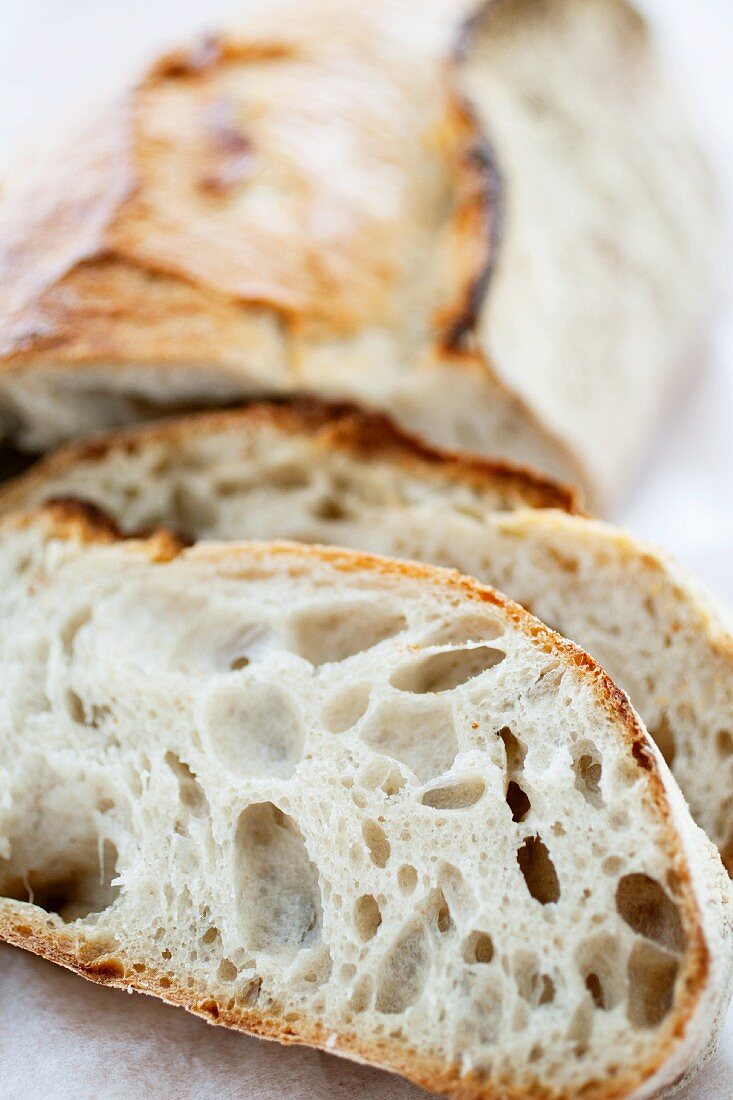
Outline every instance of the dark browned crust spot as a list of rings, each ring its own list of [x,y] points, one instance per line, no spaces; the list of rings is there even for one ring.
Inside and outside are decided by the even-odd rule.
[[[464,192],[456,208],[455,219],[458,230],[464,234],[468,243],[474,239],[480,242],[481,255],[462,292],[462,298],[451,319],[444,322],[442,341],[444,350],[449,353],[464,350],[468,345],[477,325],[482,307],[496,266],[504,222],[503,181],[494,149],[487,136],[480,128],[477,115],[467,99],[456,96],[457,109],[463,115],[466,127],[474,135],[462,151],[462,169],[459,174],[459,190]]]

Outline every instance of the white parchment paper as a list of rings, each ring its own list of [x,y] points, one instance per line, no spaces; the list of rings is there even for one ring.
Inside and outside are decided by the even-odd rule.
[[[231,1033],[146,997],[95,986],[18,950],[0,945],[0,1100],[88,1100],[144,1097],[159,1100],[243,1099],[320,1100],[339,1096],[377,1100],[408,1100],[425,1094],[391,1076],[312,1051],[288,1049]],[[121,85],[150,53],[192,31],[243,18],[249,8],[266,6],[266,0],[3,0],[0,4],[0,160],[39,129],[50,138],[69,115],[81,114],[90,98]],[[640,481],[616,517],[638,533],[668,547],[733,606],[733,265],[728,251],[727,274],[715,318],[696,356],[690,381],[669,410]],[[723,188],[733,200],[733,4],[728,0],[644,0],[718,165]],[[733,1096],[733,1018],[730,1014],[720,1048],[701,1075],[678,1095],[685,1100],[721,1100]]]

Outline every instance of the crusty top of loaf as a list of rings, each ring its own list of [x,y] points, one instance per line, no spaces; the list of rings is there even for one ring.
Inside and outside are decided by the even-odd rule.
[[[365,327],[403,332],[408,316],[418,344],[427,338],[454,345],[469,326],[487,276],[496,221],[496,172],[472,114],[450,87],[446,67],[434,61],[448,54],[459,21],[423,12],[418,25],[399,0],[355,6],[345,20],[334,3],[301,6],[296,16],[254,20],[246,33],[212,36],[158,61],[133,91],[94,121],[40,173],[9,181],[0,212],[0,353],[3,363],[112,361],[163,362],[175,359],[222,363],[262,328],[262,318],[240,307],[272,312],[276,321],[318,339],[349,336]]]

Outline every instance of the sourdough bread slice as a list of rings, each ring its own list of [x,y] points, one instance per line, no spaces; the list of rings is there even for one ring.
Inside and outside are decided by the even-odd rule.
[[[351,408],[311,404],[251,407],[241,411],[190,418],[82,444],[57,453],[0,491],[0,512],[31,506],[55,496],[79,496],[107,509],[126,530],[164,523],[196,538],[286,538],[342,545],[450,566],[497,586],[594,655],[630,697],[672,768],[696,819],[720,848],[727,866],[733,869],[733,637],[722,616],[692,578],[670,558],[622,530],[578,515],[571,494],[526,472],[429,449],[395,430],[386,419]]]
[[[730,967],[729,884],[715,849],[692,821],[671,775],[625,698],[592,659],[495,591],[453,572],[345,551],[283,543],[201,544],[186,551],[168,534],[126,543],[72,505],[4,520],[0,541],[2,743],[0,929],[4,937],[96,980],[153,993],[220,1023],[286,1042],[308,1043],[399,1071],[422,1085],[461,1097],[647,1097],[684,1076],[708,1050],[727,999]]]

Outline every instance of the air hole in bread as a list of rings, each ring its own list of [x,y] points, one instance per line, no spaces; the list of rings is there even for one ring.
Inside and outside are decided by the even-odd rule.
[[[478,646],[467,649],[455,649],[437,653],[402,666],[392,676],[390,682],[396,689],[415,694],[439,693],[452,690],[498,665],[505,659],[506,655],[503,651],[489,646]]]
[[[728,730],[722,729],[717,732],[716,739],[716,745],[719,753],[723,756],[728,757],[733,755],[733,736]]]
[[[342,603],[338,606],[313,607],[300,611],[292,621],[293,640],[296,652],[315,666],[344,660],[398,634],[405,629],[406,621],[404,615],[371,603],[354,602],[350,604]]]
[[[414,890],[417,884],[417,872],[415,868],[408,864],[403,864],[398,871],[398,884],[401,891],[407,895],[411,894]]]
[[[187,536],[199,536],[201,532],[216,526],[218,510],[210,495],[203,492],[191,484],[178,483],[171,488],[167,521],[178,533]]]
[[[326,729],[333,733],[341,733],[353,727],[364,716],[369,704],[371,687],[368,683],[348,685],[329,699],[323,709],[322,720]]]
[[[76,638],[83,627],[89,623],[92,617],[92,610],[89,608],[83,608],[74,613],[64,624],[60,632],[60,637],[63,649],[69,657],[72,655]]]
[[[587,1054],[588,1046],[592,1033],[594,1021],[595,1010],[593,1002],[590,996],[586,994],[574,1013],[566,1036],[572,1045],[572,1050],[576,1057],[581,1058]]]
[[[572,765],[575,776],[575,787],[593,808],[601,808],[604,804],[600,786],[602,774],[602,765],[599,752],[593,742],[589,740],[583,740],[572,746]]]
[[[513,821],[520,822],[524,820],[531,808],[531,803],[529,798],[525,792],[513,779],[507,786],[506,795],[506,800],[511,812]]]
[[[426,637],[423,641],[423,646],[435,646],[444,645],[461,646],[472,643],[484,643],[500,638],[506,629],[492,616],[457,616]]]
[[[385,867],[391,854],[391,846],[382,828],[374,820],[368,819],[363,822],[362,829],[362,835],[367,845],[372,862],[379,867]]]
[[[448,700],[418,699],[396,697],[389,700],[378,707],[363,734],[363,740],[377,751],[405,764],[417,777],[420,782],[427,782],[450,770],[458,750],[458,743],[453,724],[452,708]]]
[[[419,922],[413,920],[403,929],[382,961],[378,974],[376,1004],[377,1011],[387,1014],[399,1014],[418,1000],[422,993],[427,979],[430,963],[430,954],[425,930]]]
[[[676,743],[674,730],[668,716],[664,713],[659,721],[654,727],[649,729],[650,735],[656,744],[664,759],[668,766],[671,767],[674,761],[676,753]]]
[[[647,942],[638,941],[632,949],[628,963],[628,1018],[633,1025],[640,1028],[651,1028],[660,1024],[673,1006],[675,985],[678,969],[678,962],[675,957]]]
[[[235,981],[238,975],[238,969],[230,959],[224,958],[220,963],[217,970],[217,975],[220,981],[229,983]]]
[[[447,933],[453,926],[452,918],[448,904],[442,889],[437,889],[432,891],[429,899],[429,910],[431,914],[433,922],[438,932],[442,935]]]
[[[658,881],[645,874],[636,873],[627,875],[620,879],[616,891],[616,906],[620,916],[635,932],[652,940],[669,951],[682,953],[686,948],[687,940],[679,909]]]
[[[344,500],[329,494],[322,497],[311,506],[311,511],[314,518],[331,522],[340,522],[350,518],[352,515]]]
[[[472,963],[487,964],[491,962],[494,956],[494,947],[492,939],[488,933],[475,930],[470,933],[463,946],[462,957],[468,963]]]
[[[354,921],[357,932],[361,940],[365,942],[373,938],[382,922],[380,907],[373,895],[367,894],[358,898],[354,907]]]
[[[254,1007],[257,1003],[260,997],[262,984],[262,977],[255,977],[247,982],[238,996],[238,999],[241,1004],[248,1008]]]
[[[373,992],[373,982],[369,975],[365,975],[356,981],[349,1003],[352,1009],[355,1013],[365,1012],[371,1003]]]
[[[31,865],[19,867],[12,862],[0,858],[0,891],[3,896],[20,901],[28,901],[68,923],[100,913],[109,908],[119,894],[119,887],[112,884],[118,856],[116,848],[107,838],[100,847],[96,836],[89,829],[81,832],[76,836],[77,843],[69,845],[67,853],[49,853],[41,838],[38,853],[29,853]],[[46,860],[40,847],[46,849]]]
[[[240,925],[248,950],[279,954],[292,952],[315,945],[321,940],[321,902],[316,869],[309,858],[303,837],[296,823],[271,802],[252,804],[240,814],[235,834],[235,873]]]
[[[218,928],[211,926],[204,933],[201,938],[203,944],[208,945],[214,943],[218,939],[220,934]]]
[[[525,746],[508,727],[502,727],[497,734],[504,744],[506,759],[507,774],[511,777],[517,778],[523,770],[527,750]]]
[[[291,490],[304,489],[310,486],[312,479],[304,463],[284,462],[265,471],[267,483],[281,490]]]
[[[182,804],[196,817],[204,817],[208,811],[208,803],[204,792],[191,768],[174,753],[168,752],[165,757],[166,763],[178,780],[179,788],[179,797]]]
[[[72,689],[68,689],[66,695],[67,707],[72,721],[90,728],[96,729],[100,728],[111,714],[111,707],[86,704],[79,694]]]
[[[212,685],[204,702],[202,718],[202,738],[224,769],[236,775],[289,778],[303,755],[304,729],[296,707],[288,693],[274,684],[249,678],[245,688],[233,679]]]
[[[607,1011],[612,1009],[622,1000],[624,993],[623,962],[621,947],[617,939],[607,933],[600,933],[581,943],[576,956],[579,971],[596,1007]]]
[[[544,1006],[553,1002],[555,997],[555,984],[550,976],[540,972],[539,961],[535,955],[529,952],[519,952],[514,961],[514,975],[518,991],[523,1000],[536,1007]]]
[[[530,895],[543,905],[558,902],[560,895],[560,887],[558,877],[547,847],[539,836],[526,837],[517,854],[517,859]]]
[[[72,721],[81,724],[86,724],[86,717],[84,705],[79,695],[70,688],[66,694],[68,711]]]
[[[421,804],[437,810],[457,810],[469,808],[479,801],[485,793],[485,782],[477,777],[468,777],[454,782],[429,789],[421,796]]]

